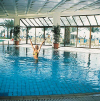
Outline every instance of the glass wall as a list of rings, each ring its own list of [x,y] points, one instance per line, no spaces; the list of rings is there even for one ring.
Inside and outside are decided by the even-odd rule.
[[[22,27],[20,29],[20,44],[25,44],[26,42],[27,29],[28,28]]]
[[[36,44],[41,44],[44,39],[44,28],[36,28]]]
[[[9,44],[13,44],[13,28],[8,28],[4,26],[0,26],[0,38],[1,40],[0,40],[0,44],[3,44],[1,42],[3,42],[3,41],[2,40],[6,39],[10,39],[5,41],[4,42],[5,45],[6,43],[7,45],[9,40]]]
[[[45,28],[45,38],[47,38],[45,42],[45,45],[52,45],[53,35],[52,30],[51,32],[52,28]]]
[[[100,28],[99,29],[100,25],[100,15],[82,15],[78,16],[64,16],[60,17],[61,34],[60,39],[60,46],[68,46],[79,47],[83,47],[90,48],[91,45],[91,48],[99,48],[100,38],[99,39],[100,34],[99,36]],[[25,19],[21,19],[21,26],[23,26],[29,28],[29,32],[28,33],[32,40],[33,44],[41,44],[41,42],[45,39],[43,38],[47,38],[46,42],[45,40],[45,45],[52,45],[53,41],[53,34],[51,30],[52,30],[53,22],[53,18],[45,17],[41,17],[43,18],[37,18]],[[91,36],[90,38],[90,27],[92,27]],[[26,31],[24,35],[25,36],[27,31]],[[29,39],[28,42],[29,43],[30,43]],[[31,26],[31,30],[30,28]]]
[[[3,37],[1,38],[6,37],[7,39],[7,33],[6,29],[2,26],[0,26],[0,37]]]
[[[66,27],[65,32],[65,39],[64,43],[65,41],[65,46],[74,46],[75,48],[76,44],[77,32],[77,27]]]
[[[60,46],[64,46],[64,38],[65,28],[63,27],[62,26],[60,32],[61,30],[60,34],[61,32],[60,37]]]
[[[89,47],[89,43],[90,35],[90,28],[88,27],[79,27],[78,30],[78,36],[77,47]]]
[[[11,38],[12,38],[12,30],[14,26],[14,19],[4,19],[0,18],[0,34],[1,32],[0,37]]]
[[[100,27],[92,27],[91,32],[91,48],[100,48]]]
[[[70,27],[70,45],[75,47],[76,46],[77,36],[77,27]]]
[[[28,28],[28,34],[29,38],[28,39],[28,43],[30,43],[29,37],[31,39],[33,44],[37,43],[34,41],[36,40],[35,37],[35,28]]]

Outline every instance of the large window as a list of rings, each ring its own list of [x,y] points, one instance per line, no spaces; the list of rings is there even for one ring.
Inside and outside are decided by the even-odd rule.
[[[86,27],[81,27],[83,28],[79,27],[78,30],[78,38],[77,47],[89,47],[89,43],[90,35],[90,28]]]
[[[70,45],[75,47],[76,46],[77,34],[77,27],[70,27]]]
[[[60,19],[61,32],[60,39],[60,46],[68,46],[79,47],[96,48],[100,48],[99,43],[100,43],[100,39],[99,35],[100,31],[100,15],[82,15],[78,16],[74,15],[75,16],[61,16]],[[25,27],[29,29],[28,33],[32,40],[33,44],[41,44],[41,42],[45,39],[43,38],[47,38],[46,42],[45,40],[45,45],[52,45],[53,43],[53,34],[51,30],[52,30],[53,22],[53,18],[51,17],[41,17],[39,18],[22,19],[21,18],[20,23],[22,27],[23,25],[25,32],[23,30],[23,35],[21,32],[21,37],[24,43],[28,41],[26,41],[27,34],[26,34],[27,32],[25,28]],[[90,27],[93,29],[90,31]],[[6,37],[9,34],[5,34]],[[7,30],[4,31],[7,33]],[[4,36],[4,34],[0,35],[3,36]],[[29,43],[30,43],[29,39],[28,42]],[[91,32],[91,36],[90,33]]]
[[[1,19],[0,17],[0,28],[1,36],[0,34],[1,37],[12,38],[13,34],[12,36],[12,30],[14,26],[14,19]]]
[[[0,26],[0,37],[7,37],[7,33],[6,30],[3,26]]]
[[[41,44],[44,39],[44,28],[36,28],[36,44]]]
[[[63,27],[61,27],[61,31],[60,38],[60,46],[64,46],[64,38],[65,28]]]
[[[35,44],[35,38],[36,40],[35,35],[36,31],[35,33],[35,28],[28,28],[28,34],[31,39],[33,44]],[[28,43],[30,43],[29,37],[28,39]]]
[[[100,28],[98,27],[92,27],[91,32],[91,48],[100,48]]]
[[[22,27],[21,27],[20,31],[20,35],[21,41],[20,39],[20,44],[25,44],[26,42],[27,29],[28,28]]]
[[[65,46],[76,46],[76,42],[77,34],[77,27],[66,27],[65,32],[65,38],[64,43],[65,41]]]
[[[52,45],[53,34],[51,30],[53,29],[51,28],[45,28],[45,38],[47,38],[46,42],[45,40],[45,45]]]

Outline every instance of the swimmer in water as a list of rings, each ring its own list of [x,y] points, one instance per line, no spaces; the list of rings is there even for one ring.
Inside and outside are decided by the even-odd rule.
[[[40,46],[39,48],[38,45],[35,45],[35,49],[33,46],[31,39],[30,38],[30,42],[33,49],[33,55],[34,59],[37,59],[38,61],[38,55],[41,48],[46,39],[44,40]]]

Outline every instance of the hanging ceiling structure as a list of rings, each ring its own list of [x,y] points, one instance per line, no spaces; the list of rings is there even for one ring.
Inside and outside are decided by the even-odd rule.
[[[99,14],[100,12],[100,0],[0,0],[0,17],[13,17],[18,16],[23,18],[28,16],[29,18],[29,16],[34,17],[38,16],[45,17],[45,15],[48,16],[51,14],[51,15],[56,12],[60,12],[61,16],[68,15],[66,16],[72,15],[70,16],[74,15],[83,14],[81,15],[86,14],[84,15],[93,14]]]
[[[31,27],[32,26],[38,27],[39,26],[52,26],[53,24],[53,14],[59,12],[61,17],[60,20],[61,27],[62,26],[100,26],[100,7],[100,0],[0,0],[0,18],[12,18],[18,17],[20,18],[20,22],[21,26]],[[78,15],[80,16],[77,16]],[[0,21],[1,22],[1,19]],[[2,23],[0,24],[1,25]]]

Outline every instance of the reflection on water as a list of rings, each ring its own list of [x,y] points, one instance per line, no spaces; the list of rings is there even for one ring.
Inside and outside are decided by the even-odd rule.
[[[28,48],[26,48],[26,55],[27,57]]]
[[[38,63],[38,59],[35,59],[35,63]]]
[[[90,65],[90,60],[91,62],[90,58],[90,54],[88,54],[88,63],[87,61],[88,68]]]
[[[57,50],[53,50],[52,55],[53,60],[59,60],[59,51]]]
[[[16,81],[20,81],[16,83],[18,84],[21,82],[27,81],[29,84],[27,85],[33,85],[35,84],[31,83],[34,82],[38,85],[39,83],[43,84],[40,86],[48,85],[51,89],[50,91],[52,92],[53,87],[51,86],[53,85],[55,89],[61,88],[59,89],[63,90],[63,86],[66,92],[69,89],[69,93],[73,93],[98,92],[100,91],[100,83],[99,85],[100,79],[100,54],[79,53],[75,52],[70,52],[60,51],[52,49],[41,49],[40,53],[39,54],[39,60],[35,60],[33,57],[33,52],[32,48],[18,47],[8,45],[10,46],[7,46],[5,45],[4,47],[0,46],[0,79],[11,79],[12,83],[16,78]],[[70,89],[73,85],[73,87],[74,91]],[[29,82],[31,80],[32,82]],[[0,84],[2,83],[1,81]]]

